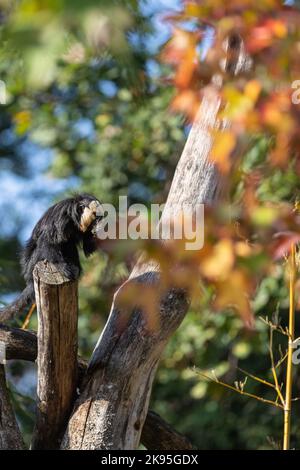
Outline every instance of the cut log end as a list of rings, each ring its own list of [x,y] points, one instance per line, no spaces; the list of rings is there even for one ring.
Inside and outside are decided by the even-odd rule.
[[[54,264],[46,260],[44,260],[37,263],[34,269],[33,274],[34,280],[36,281],[38,280],[50,285],[60,285],[69,282],[75,282],[69,278],[61,272],[59,265]],[[79,271],[78,274],[79,276]]]

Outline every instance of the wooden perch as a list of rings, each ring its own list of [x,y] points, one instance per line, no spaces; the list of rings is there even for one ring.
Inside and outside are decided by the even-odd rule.
[[[179,450],[188,450],[193,448],[191,444],[186,437],[182,435],[175,430],[155,412],[149,410],[147,416],[143,429],[141,439],[144,446],[150,450]],[[18,359],[22,360],[35,361],[37,354],[37,338],[34,332],[6,326],[0,324],[0,342],[5,343],[6,353],[6,360]],[[86,372],[88,364],[84,359],[78,357],[78,382],[77,386],[80,387],[80,383]]]
[[[57,267],[45,261],[37,264],[34,270],[35,294],[38,316],[38,355],[37,416],[32,445],[32,449],[53,449],[58,447],[61,435],[64,429],[75,396],[77,383],[77,349],[78,343],[77,339],[78,297],[78,281],[71,282],[60,273]]]
[[[5,369],[3,365],[0,364],[0,450],[22,450],[25,448],[24,444],[14,413],[12,405],[10,401],[9,392],[6,385]]]

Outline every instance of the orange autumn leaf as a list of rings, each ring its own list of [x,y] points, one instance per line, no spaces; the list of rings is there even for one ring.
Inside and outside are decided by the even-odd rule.
[[[222,132],[217,132],[215,138],[215,139],[210,156],[211,161],[217,164],[221,172],[226,174],[229,172],[231,165],[231,160],[230,156],[235,147],[236,143],[236,138],[234,134],[230,131],[226,131]]]
[[[273,92],[263,104],[261,108],[261,113],[262,123],[273,128],[278,129],[282,132],[289,133],[293,129],[294,125],[293,120],[290,113],[291,111],[291,103],[290,90],[285,89],[278,92],[274,93]]]
[[[235,251],[237,256],[242,257],[246,257],[250,256],[252,252],[250,244],[244,241],[240,241],[235,244]]]
[[[184,60],[188,50],[193,50],[195,47],[195,39],[193,34],[178,28],[174,28],[173,35],[167,44],[166,44],[162,53],[162,57],[165,62],[171,64],[176,65],[180,64],[182,60]]]
[[[139,310],[143,316],[147,330],[154,332],[158,330],[159,326],[159,317],[158,313],[159,307],[159,299],[160,293],[156,286],[150,285],[142,285],[131,280],[124,283],[117,293],[115,300],[115,306],[121,311],[118,320],[118,327],[121,332],[128,322],[135,310]]]
[[[219,241],[214,247],[212,252],[209,257],[205,258],[201,261],[201,265],[200,269],[202,273],[206,278],[211,279],[222,279],[226,278],[229,274],[233,266],[235,259],[232,240],[226,238]]]
[[[261,24],[253,28],[251,32],[250,36],[247,41],[247,48],[251,53],[255,53],[259,52],[264,49],[270,47],[276,39],[281,39],[286,36],[287,32],[286,24],[282,20],[278,19],[271,19],[269,18]]]
[[[275,37],[279,38],[283,38],[286,36],[287,32],[287,26],[283,20],[279,19],[275,19],[269,18],[270,19],[266,20],[265,25],[271,31],[274,36]]]
[[[190,120],[193,121],[198,111],[200,103],[200,98],[199,94],[194,91],[190,90],[184,90],[176,95],[172,102],[171,107],[174,111],[181,112],[186,115],[187,115]]]
[[[186,52],[185,58],[184,59],[177,68],[174,80],[175,85],[179,88],[185,88],[189,86],[191,82],[195,68],[196,63],[195,62],[195,50],[190,47],[189,47]]]
[[[216,308],[221,310],[225,308],[232,307],[236,309],[247,326],[253,326],[253,314],[250,307],[249,296],[252,290],[252,286],[250,280],[243,271],[235,269],[230,274],[227,279],[216,284],[216,298],[214,304]]]
[[[247,83],[244,90],[246,96],[254,103],[256,102],[258,98],[262,88],[261,84],[258,80],[254,79],[247,82]]]
[[[175,67],[174,83],[179,88],[186,88],[191,85],[192,79],[197,66],[196,37],[193,33],[176,28],[174,28],[173,36],[165,47],[165,48],[162,54],[162,59]]]
[[[279,127],[282,121],[282,115],[276,104],[277,103],[268,103],[263,109],[262,116],[266,124],[273,127]]]

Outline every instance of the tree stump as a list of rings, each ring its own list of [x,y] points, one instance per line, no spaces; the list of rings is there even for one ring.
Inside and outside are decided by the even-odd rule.
[[[36,425],[32,443],[32,449],[58,449],[61,436],[63,432],[76,394],[77,378],[77,360],[78,338],[77,328],[78,310],[78,282],[69,280],[62,275],[56,266],[45,261],[37,264],[34,270],[35,293],[38,316],[38,355],[37,359],[38,369],[37,402],[37,410]]]

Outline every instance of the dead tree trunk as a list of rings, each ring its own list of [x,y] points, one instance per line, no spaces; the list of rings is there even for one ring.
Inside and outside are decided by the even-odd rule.
[[[156,413],[149,409],[144,425],[141,438],[142,443],[147,449],[158,450],[179,450],[189,450],[194,448],[187,438],[175,430]],[[35,361],[37,356],[37,338],[35,333],[22,329],[10,327],[0,324],[0,346],[2,343],[6,352],[6,359],[9,360],[17,359],[22,360]],[[81,382],[86,372],[88,364],[84,359],[78,357],[78,380],[77,387],[80,387]]]
[[[47,262],[39,262],[34,269],[35,294],[38,316],[38,361],[37,412],[36,425],[31,449],[51,449],[58,448],[75,395],[77,383],[77,346],[78,290],[77,281],[71,282],[59,273],[58,268]]]
[[[149,332],[144,317],[139,309],[133,310],[126,328],[122,333],[118,327],[122,312],[118,306],[118,297],[122,291],[123,285],[115,295],[109,319],[93,354],[90,365],[90,374],[70,420],[64,438],[62,447],[66,449],[134,449],[138,447],[142,429],[147,412],[152,384],[157,365],[166,342],[179,326],[187,311],[190,301],[184,291],[172,290],[160,300],[159,317],[159,331]],[[220,189],[220,178],[215,166],[209,159],[212,140],[210,129],[216,126],[216,118],[220,103],[218,91],[213,85],[204,97],[198,117],[195,121],[176,171],[163,216],[173,210],[179,209],[183,203],[194,209],[201,203],[212,203],[218,196]],[[128,280],[140,283],[141,296],[143,291],[143,285],[159,285],[160,280],[159,267],[154,263],[139,263]]]
[[[10,401],[9,392],[7,388],[6,383],[5,370],[4,365],[0,364],[0,450],[22,450],[25,448],[24,444],[14,413],[12,405]]]
[[[115,295],[108,321],[95,349],[90,362],[90,369],[80,397],[77,401],[62,443],[62,449],[136,449],[139,444],[142,428],[147,412],[152,384],[158,362],[166,342],[179,326],[187,311],[189,304],[189,300],[185,292],[173,289],[160,299],[159,312],[159,330],[150,332],[141,309],[133,308],[126,327],[120,331],[120,321],[128,312],[122,310],[118,301],[123,290],[128,286],[128,281],[140,284],[140,293],[151,286],[159,286],[160,280],[159,266],[152,262],[138,263],[128,280]],[[213,141],[212,129],[221,126],[217,121],[217,114],[221,103],[217,86],[212,85],[206,90],[197,118],[194,123],[176,171],[162,220],[172,211],[180,210],[182,204],[186,204],[193,210],[200,203],[210,204],[218,198],[221,186],[221,179],[214,164],[209,159]],[[236,73],[243,69],[244,60],[243,46],[238,36],[234,35],[227,41],[228,60],[226,65],[228,73]]]

